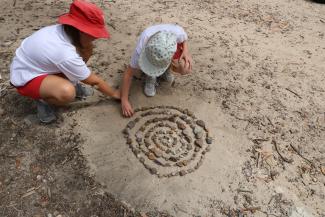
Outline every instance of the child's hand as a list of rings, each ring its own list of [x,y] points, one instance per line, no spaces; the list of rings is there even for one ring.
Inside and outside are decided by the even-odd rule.
[[[131,117],[134,113],[133,109],[131,105],[128,100],[122,100],[122,104],[121,102],[123,116],[127,117]]]
[[[192,71],[192,65],[193,61],[191,55],[190,56],[189,52],[184,51],[181,56],[180,59],[180,60],[184,60],[184,64],[183,66],[185,70],[185,71],[190,72]]]

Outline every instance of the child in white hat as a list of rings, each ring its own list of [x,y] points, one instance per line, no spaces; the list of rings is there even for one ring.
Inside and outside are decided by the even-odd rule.
[[[121,91],[121,95],[122,111],[123,115],[128,117],[132,116],[134,112],[128,98],[131,81],[134,72],[140,70],[144,73],[146,77],[145,81],[144,92],[147,96],[151,97],[156,94],[156,84],[157,77],[161,77],[169,82],[173,82],[174,77],[171,71],[182,75],[190,73],[192,69],[192,59],[188,49],[187,34],[181,26],[174,24],[161,24],[159,25],[151,26],[144,30],[140,36],[129,66],[125,72],[123,77],[123,81]]]

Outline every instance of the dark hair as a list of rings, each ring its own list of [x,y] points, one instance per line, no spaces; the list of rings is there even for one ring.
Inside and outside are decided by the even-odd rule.
[[[82,47],[80,40],[80,31],[76,28],[70,25],[64,24],[63,23],[63,27],[65,32],[72,41],[72,43],[75,47],[79,48],[83,48]]]

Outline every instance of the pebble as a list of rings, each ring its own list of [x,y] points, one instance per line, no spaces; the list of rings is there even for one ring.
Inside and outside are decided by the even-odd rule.
[[[201,139],[203,136],[203,132],[198,132],[200,133],[195,134],[196,139]]]
[[[135,126],[135,122],[134,121],[130,121],[127,125],[127,127],[131,129]]]
[[[42,176],[41,175],[37,175],[36,179],[39,181],[42,180]]]
[[[5,113],[4,109],[0,108],[0,116],[1,116]]]
[[[186,136],[189,136],[190,138],[191,134],[189,131],[189,130],[186,129],[181,132]]]
[[[160,151],[156,148],[155,148],[152,150],[156,156],[157,157],[161,157],[162,156],[162,152]]]
[[[122,134],[129,135],[130,133],[130,129],[129,128],[125,128],[122,132],[124,133]]]
[[[128,145],[132,144],[132,139],[131,138],[127,138],[127,144],[130,144]]]
[[[156,158],[154,154],[150,152],[148,155],[148,158],[151,160],[155,160]]]
[[[201,148],[203,147],[203,140],[201,139],[196,139],[195,141],[195,145],[196,145]]]
[[[202,127],[205,127],[205,125],[204,121],[200,120],[198,120],[197,119],[196,124]]]
[[[211,137],[207,137],[206,140],[207,145],[208,144],[212,144],[213,140]]]
[[[150,168],[151,175],[152,174],[158,174],[158,172],[156,168]]]
[[[194,134],[197,134],[203,131],[202,130],[200,127],[196,126],[195,126],[193,130]]]
[[[144,161],[146,160],[142,157],[140,157],[139,161],[142,163],[146,162]]]
[[[187,150],[192,150],[192,148],[193,148],[191,144],[187,144]]]
[[[186,137],[185,138],[188,143],[191,143],[192,142],[192,138],[188,136]]]
[[[179,122],[177,125],[179,129],[183,130],[186,129],[186,125],[182,123]]]
[[[182,176],[186,175],[186,171],[185,170],[181,170],[179,173],[181,177]]]

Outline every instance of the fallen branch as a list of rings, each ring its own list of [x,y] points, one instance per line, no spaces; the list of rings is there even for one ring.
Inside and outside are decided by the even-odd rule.
[[[274,145],[276,151],[283,161],[284,161],[288,163],[292,163],[293,161],[293,159],[288,159],[281,154],[278,148],[277,144],[275,140],[272,140],[272,144]]]

